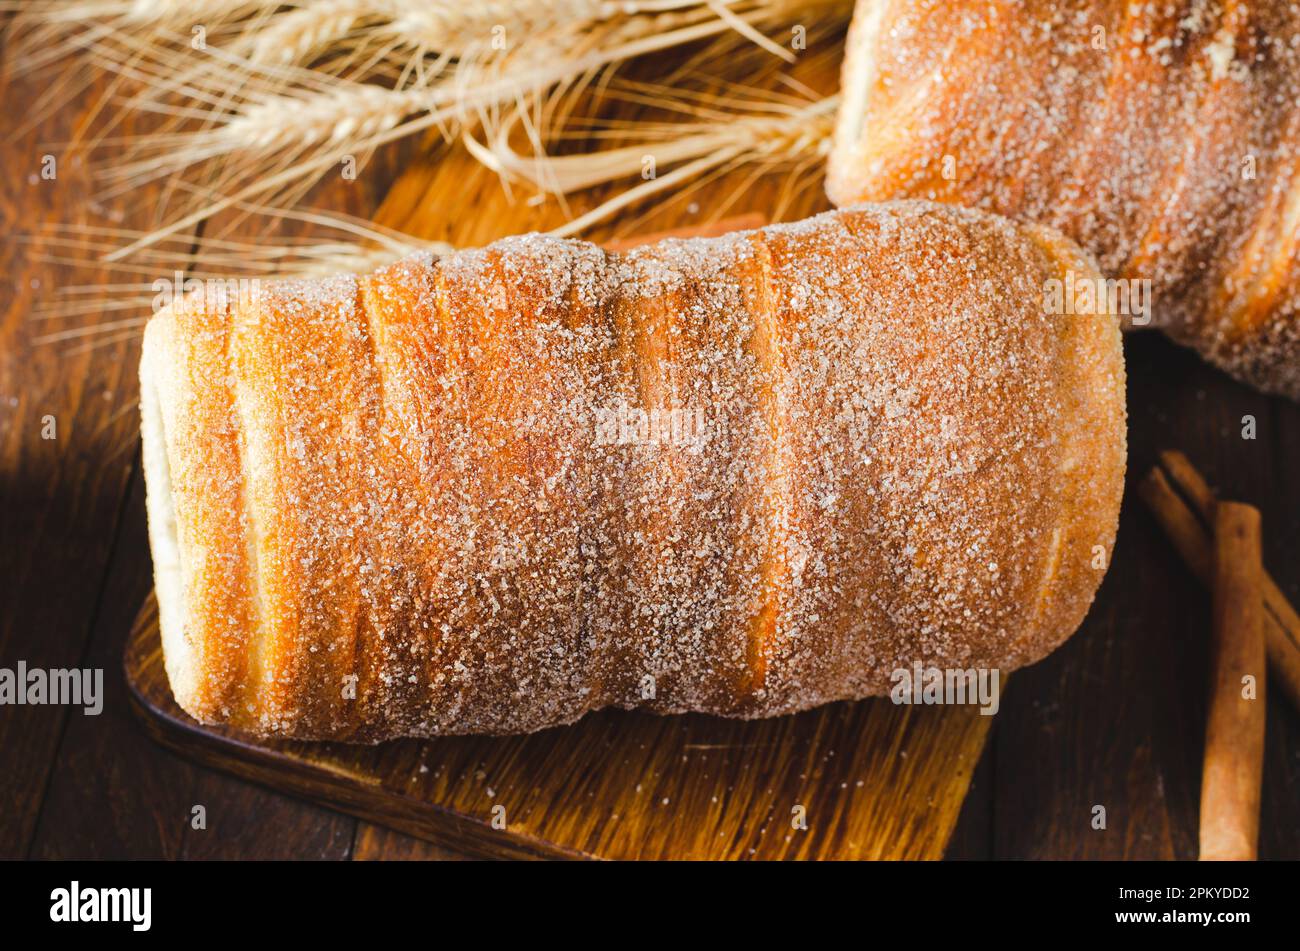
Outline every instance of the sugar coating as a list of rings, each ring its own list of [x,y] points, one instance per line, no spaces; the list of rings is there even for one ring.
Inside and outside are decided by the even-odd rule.
[[[1300,398],[1300,4],[1287,0],[1229,4],[1204,0],[1035,0],[1023,3],[876,0],[859,4],[847,44],[841,112],[828,171],[828,193],[839,204],[910,197],[964,204],[1056,227],[1094,254],[1108,276],[1151,281],[1154,322],[1228,372],[1269,392]]]
[[[1043,283],[1069,269],[1095,275],[1091,262],[1061,238],[979,212],[905,201],[705,240],[673,240],[615,255],[588,243],[528,234],[446,257],[414,256],[368,276],[267,285],[255,301],[194,319],[161,313],[145,336],[166,421],[171,490],[186,581],[186,637],[194,649],[195,687],[176,694],[196,717],[266,734],[373,741],[395,736],[542,730],[606,706],[758,717],[889,691],[892,671],[913,665],[1012,668],[1039,658],[1076,629],[1100,580],[1115,529],[1124,462],[1123,371],[1115,317],[1065,317],[1043,308]],[[690,439],[636,424],[654,413],[691,422]]]

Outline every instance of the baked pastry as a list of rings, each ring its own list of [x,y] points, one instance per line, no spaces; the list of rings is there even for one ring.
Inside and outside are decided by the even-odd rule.
[[[859,0],[847,43],[839,114],[826,188],[836,205],[909,197],[965,204],[1057,228],[1094,254],[1106,275],[1132,282],[1149,281],[1152,323],[1238,378],[1264,390],[1300,399],[1300,5],[1289,0],[1233,3],[1192,0],[1137,4],[1126,0],[905,0]]]
[[[1043,287],[1068,275],[1097,280],[1093,264],[1059,234],[979,212],[910,201],[829,213],[797,223],[610,254],[594,244],[530,235],[441,258],[415,256],[367,276],[268,285],[246,300],[197,292],[149,321],[140,371],[148,508],[167,672],[179,704],[197,719],[268,735],[372,741],[403,735],[537,731],[609,705],[758,718],[890,691],[892,671],[914,665],[1011,669],[1041,658],[1077,628],[1101,579],[1116,529],[1125,460],[1124,373],[1116,318],[1051,313]]]

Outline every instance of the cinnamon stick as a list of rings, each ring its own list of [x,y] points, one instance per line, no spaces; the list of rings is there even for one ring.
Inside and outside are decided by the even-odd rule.
[[[1226,501],[1216,504],[1211,687],[1208,710],[1200,818],[1200,860],[1252,860],[1256,858],[1265,733],[1264,612],[1261,587],[1260,512],[1251,506]]]
[[[1160,454],[1160,464],[1149,472],[1139,488],[1140,494],[1157,518],[1187,565],[1204,584],[1211,584],[1213,567],[1213,547],[1210,537],[1216,504],[1212,490],[1188,459],[1179,452],[1167,451]],[[1264,633],[1269,672],[1295,707],[1300,711],[1300,617],[1270,575],[1265,570],[1261,578],[1264,609]]]
[[[767,222],[764,216],[758,213],[749,213],[716,220],[712,222],[630,237],[613,239],[604,243],[605,249],[611,251],[622,251],[668,238],[714,237],[734,231],[755,229],[764,226]]]

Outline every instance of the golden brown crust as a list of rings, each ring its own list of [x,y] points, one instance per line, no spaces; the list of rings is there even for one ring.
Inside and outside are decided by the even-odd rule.
[[[840,117],[828,169],[827,192],[838,205],[912,197],[962,204],[1056,227],[1092,253],[1108,275],[1152,282],[1154,323],[1237,377],[1270,392],[1300,398],[1300,7],[1289,1],[1139,3],[1122,0],[1036,0],[990,3],[985,0],[859,0],[847,46]]]
[[[1045,284],[1068,273],[1095,280],[1094,266],[1061,236],[980,213],[912,201],[831,213],[792,225],[608,254],[591,244],[528,235],[438,260],[414,257],[369,276],[275,285],[237,306],[162,311],[149,325],[144,362],[146,464],[155,550],[164,553],[173,517],[182,586],[160,585],[170,675],[180,704],[196,718],[266,734],[372,741],[400,735],[528,731],[570,721],[604,705],[762,717],[890,690],[892,671],[924,665],[1013,668],[1041,657],[1076,629],[1101,578],[1114,537],[1124,469],[1123,367],[1115,318],[1058,314],[1043,306]]]

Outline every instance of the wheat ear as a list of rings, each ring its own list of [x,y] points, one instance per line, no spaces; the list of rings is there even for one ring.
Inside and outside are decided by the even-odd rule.
[[[485,115],[500,104],[531,101],[549,89],[564,87],[625,60],[683,44],[735,34],[731,19],[715,15],[721,0],[705,4],[673,4],[671,10],[621,17],[581,34],[580,51],[566,58],[553,56],[526,36],[504,60],[460,65],[450,79],[428,85],[418,82],[399,90],[336,81],[332,88],[252,100],[212,129],[154,142],[153,152],[110,172],[110,180],[122,188],[133,187],[148,179],[214,160],[228,161],[230,187],[226,195],[162,225],[152,236],[161,237],[185,229],[238,202],[274,203],[276,195],[313,181],[347,157],[368,154],[388,143],[431,128],[459,124],[471,114]],[[824,10],[846,16],[846,0],[736,0],[725,9],[753,25],[766,26]],[[149,244],[148,236],[121,250],[123,256]]]

